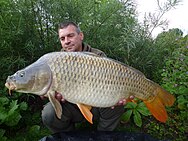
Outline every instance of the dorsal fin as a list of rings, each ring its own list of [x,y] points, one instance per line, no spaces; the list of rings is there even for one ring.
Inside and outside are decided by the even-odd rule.
[[[102,57],[100,55],[90,52],[81,52],[81,53],[92,56],[97,57]]]
[[[145,77],[145,75],[140,71],[128,65],[117,60],[115,60],[111,58],[107,58],[108,60],[113,61],[116,63],[120,64],[132,70],[138,74]]]
[[[129,68],[134,71],[140,75],[144,76],[145,78],[145,75],[140,71],[136,69],[121,62],[113,59],[111,58],[101,56],[91,52],[80,52],[87,55],[90,55],[96,57],[102,57],[114,62],[122,65],[128,68]]]

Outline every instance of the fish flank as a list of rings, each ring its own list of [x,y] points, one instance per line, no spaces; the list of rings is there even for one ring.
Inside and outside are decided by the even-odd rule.
[[[49,91],[55,91],[60,92],[65,99],[70,102],[75,104],[79,104],[80,108],[84,111],[86,110],[89,113],[85,115],[91,122],[91,117],[89,112],[84,105],[95,107],[110,107],[115,105],[119,100],[123,98],[128,98],[131,94],[144,101],[144,102],[148,108],[155,117],[162,122],[165,122],[167,119],[167,114],[164,106],[172,106],[175,100],[173,96],[163,89],[157,84],[151,81],[144,76],[144,74],[139,71],[120,62],[104,57],[99,57],[96,55],[78,52],[53,52],[55,53],[50,53],[43,56],[37,61],[36,60],[35,64],[43,63],[50,67],[51,73],[52,71],[53,80]],[[164,114],[164,117],[159,115]],[[159,105],[159,108],[156,106]],[[30,67],[32,68],[32,64]]]

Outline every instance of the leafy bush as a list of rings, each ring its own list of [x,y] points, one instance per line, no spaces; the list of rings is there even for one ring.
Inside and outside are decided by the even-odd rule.
[[[26,110],[27,108],[27,104],[24,102],[18,103],[18,100],[10,100],[6,97],[0,97],[0,126],[1,124],[0,132],[0,136],[2,140],[6,140],[8,138],[3,135],[6,134],[6,130],[11,127],[16,127],[20,120],[22,116],[21,115],[21,111]]]
[[[142,116],[147,116],[151,115],[149,111],[143,102],[137,103],[139,104],[132,102],[128,102],[125,106],[126,111],[122,116],[122,121],[127,122],[130,120],[131,116],[133,116],[134,122],[138,127],[141,127],[142,125]]]
[[[157,135],[158,138],[172,138],[177,141],[186,140],[186,136],[188,129],[188,94],[188,63],[188,36],[184,37],[177,40],[176,41],[176,45],[177,43],[178,47],[174,49],[171,56],[163,63],[165,63],[165,67],[162,71],[162,86],[176,97],[176,101],[172,108],[168,108],[169,118],[169,119],[165,125],[163,125],[154,121],[147,125],[148,131],[148,133],[155,135],[157,130],[158,134]]]
[[[6,141],[7,139],[8,138],[4,136],[4,135],[6,131],[2,129],[0,129],[0,135],[1,141]]]
[[[24,102],[22,102],[18,104],[18,100],[9,100],[8,98],[4,97],[0,97],[0,124],[4,124],[3,123],[8,126],[13,126],[17,125],[17,124],[21,118],[20,111],[22,110],[26,110],[27,108],[27,104]]]

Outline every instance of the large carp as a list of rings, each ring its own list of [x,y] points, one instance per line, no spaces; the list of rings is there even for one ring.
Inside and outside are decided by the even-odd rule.
[[[23,69],[18,71],[13,75],[8,77],[6,81],[5,85],[10,91],[13,90],[23,93],[31,93],[42,96],[43,95],[47,95],[55,110],[57,117],[60,118],[63,111],[59,102],[55,97],[56,92],[62,93],[63,98],[72,103],[77,104],[80,110],[86,119],[92,124],[92,114],[90,111],[91,107],[110,107],[115,105],[119,100],[123,98],[127,98],[132,95],[144,101],[144,102],[154,117],[158,120],[162,122],[166,122],[168,116],[164,106],[172,106],[175,100],[175,99],[172,95],[155,83],[145,77],[144,74],[137,70],[124,64],[109,58],[105,57],[101,57],[91,53],[87,52],[55,52],[46,54],[40,58],[35,62],[27,67]]]

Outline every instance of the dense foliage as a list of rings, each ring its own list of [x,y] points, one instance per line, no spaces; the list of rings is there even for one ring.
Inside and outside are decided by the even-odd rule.
[[[173,107],[169,108],[168,109],[169,114],[169,118],[168,122],[164,125],[160,125],[159,123],[155,123],[153,122],[149,124],[148,124],[147,128],[151,129],[153,129],[148,132],[152,133],[156,132],[155,128],[159,132],[158,137],[162,138],[165,136],[169,138],[173,136],[173,140],[187,140],[188,122],[188,95],[187,97],[188,91],[188,36],[182,37],[182,32],[178,29],[174,29],[167,32],[165,32],[161,33],[156,39],[156,43],[155,43],[158,47],[163,48],[163,52],[160,52],[165,54],[163,58],[163,62],[160,64],[164,64],[164,66],[156,73],[161,75],[161,77],[159,76],[161,84],[165,89],[171,93],[176,97],[176,101]]]
[[[119,130],[144,132],[161,139],[186,140],[188,128],[187,121],[188,117],[187,113],[188,103],[188,99],[187,95],[188,91],[188,63],[188,36],[183,37],[182,31],[178,29],[172,29],[167,32],[160,33],[154,40],[151,36],[148,27],[140,25],[137,20],[136,10],[136,6],[132,0],[95,0],[91,1],[85,0],[29,0],[0,0],[0,7],[0,72],[1,76],[0,81],[0,137],[2,141],[11,140],[36,140],[51,133],[42,125],[40,113],[45,102],[38,97],[28,94],[15,93],[11,96],[8,96],[8,92],[4,86],[7,76],[35,61],[39,57],[48,52],[60,50],[60,46],[57,35],[57,25],[62,21],[71,20],[79,24],[85,35],[85,42],[89,43],[92,47],[98,48],[102,50],[110,57],[125,63],[138,69],[144,73],[147,77],[160,84],[177,98],[173,107],[168,108],[169,118],[168,122],[165,124],[160,123],[153,118],[145,106],[141,101],[136,99],[134,103],[130,103],[125,106],[126,112],[122,117],[122,121]],[[171,0],[167,8],[176,5],[177,0]],[[157,18],[153,27],[154,28],[161,24]],[[162,15],[165,12],[163,8]]]

